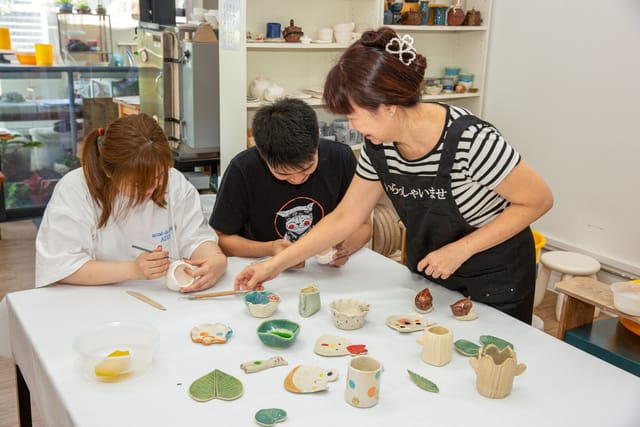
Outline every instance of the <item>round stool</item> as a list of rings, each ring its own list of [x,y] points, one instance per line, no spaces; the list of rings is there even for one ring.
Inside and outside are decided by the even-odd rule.
[[[543,287],[546,289],[549,285],[549,280],[551,276],[551,272],[555,271],[561,274],[560,282],[578,276],[584,276],[596,279],[596,275],[600,270],[601,266],[599,262],[590,256],[572,252],[558,251],[550,251],[541,255],[536,282],[536,288]],[[563,294],[558,294],[555,313],[557,320],[559,320],[565,297]],[[596,317],[600,310],[596,310]]]

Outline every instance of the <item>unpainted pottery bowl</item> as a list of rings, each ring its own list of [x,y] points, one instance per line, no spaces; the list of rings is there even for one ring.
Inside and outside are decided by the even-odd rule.
[[[271,319],[261,323],[257,330],[257,333],[261,341],[266,345],[270,347],[281,348],[288,348],[294,343],[300,330],[300,326],[298,323],[285,319]]]
[[[123,321],[117,321],[101,324],[85,331],[77,335],[73,343],[74,348],[80,357],[80,364],[84,373],[89,377],[101,382],[118,382],[144,373],[151,367],[153,355],[159,340],[159,331],[154,327],[143,322]]]
[[[250,312],[254,317],[263,318],[271,316],[276,310],[280,302],[280,297],[276,294],[270,291],[252,291],[245,294],[244,301]]]
[[[331,312],[333,321],[336,327],[340,329],[347,330],[359,329],[364,325],[366,316],[369,310],[369,305],[353,299],[339,299],[331,302]]]

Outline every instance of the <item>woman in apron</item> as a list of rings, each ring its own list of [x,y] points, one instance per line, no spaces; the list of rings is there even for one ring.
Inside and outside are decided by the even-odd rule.
[[[426,57],[416,52],[410,36],[399,36],[391,28],[366,32],[344,52],[337,64],[330,70],[325,83],[324,98],[331,113],[347,115],[350,126],[366,136],[355,176],[347,193],[337,208],[296,244],[267,261],[247,267],[236,278],[235,288],[253,288],[274,277],[286,268],[342,240],[374,207],[382,193],[386,192],[406,227],[407,267],[431,280],[498,309],[527,323],[531,322],[535,276],[535,248],[529,225],[552,207],[553,199],[550,189],[542,179],[503,138],[496,128],[474,116],[466,109],[438,103],[422,103],[421,96],[426,64]]]

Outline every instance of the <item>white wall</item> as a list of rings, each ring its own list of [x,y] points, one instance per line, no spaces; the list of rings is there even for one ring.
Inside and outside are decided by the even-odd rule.
[[[594,255],[604,264],[640,278],[640,136],[640,3],[636,0],[619,0],[608,2],[593,0],[568,0],[549,2],[494,0],[484,110],[484,118],[497,126],[530,164],[543,176],[554,192],[555,206],[533,226],[545,235],[550,246]]]

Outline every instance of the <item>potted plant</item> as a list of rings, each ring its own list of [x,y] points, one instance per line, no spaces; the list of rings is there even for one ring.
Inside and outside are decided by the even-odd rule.
[[[96,14],[101,15],[105,15],[107,14],[107,10],[105,6],[101,3],[98,3],[96,7]]]
[[[24,183],[28,190],[28,196],[33,204],[42,204],[47,201],[50,196],[51,196],[52,188],[50,188],[51,181],[42,179],[38,172],[34,172],[30,178],[23,180],[23,184]]]
[[[89,14],[91,13],[91,9],[87,1],[77,1],[75,5],[77,13],[80,14]]]
[[[56,4],[59,8],[59,13],[68,14],[72,13],[73,9],[73,7],[72,0],[60,0],[56,1]]]

